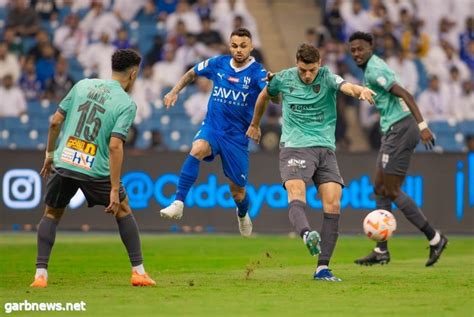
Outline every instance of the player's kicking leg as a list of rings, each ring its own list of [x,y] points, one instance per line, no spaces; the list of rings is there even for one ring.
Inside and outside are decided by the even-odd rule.
[[[241,187],[230,181],[230,187],[233,198],[237,206],[236,212],[240,234],[245,237],[251,236],[253,226],[250,217],[248,213],[249,203],[249,198],[247,193],[245,187]]]
[[[370,265],[379,264],[383,265],[390,263],[390,254],[388,248],[388,241],[384,241],[382,242],[377,242],[375,247],[368,255],[358,259],[354,261],[356,264],[370,266]],[[383,171],[381,168],[377,168],[375,173],[374,190],[375,197],[376,203],[376,209],[380,209],[392,212],[392,203],[390,198],[386,197],[383,184]]]
[[[293,179],[285,182],[285,187],[288,193],[289,207],[289,218],[291,223],[295,229],[300,235],[311,256],[317,256],[320,252],[320,236],[318,232],[311,229],[305,212],[306,204],[306,187],[304,181],[300,179]]]
[[[157,285],[155,281],[149,277],[144,268],[138,225],[130,208],[128,202],[128,198],[127,198],[121,202],[120,209],[116,216],[116,219],[118,226],[121,239],[127,250],[132,267],[131,285],[135,286],[152,286]]]
[[[34,281],[30,286],[36,288],[43,288],[47,287],[48,275],[47,269],[50,255],[55,241],[57,226],[64,212],[65,208],[52,208],[46,205],[44,216],[39,222],[37,234],[37,252],[36,271]]]
[[[341,279],[333,275],[329,268],[329,264],[338,239],[338,229],[340,214],[340,201],[342,193],[342,189],[341,184],[334,182],[328,182],[319,185],[318,190],[320,192],[322,199],[324,215],[321,233],[321,252],[318,259],[317,268],[314,274],[314,279],[318,280],[338,282],[342,280]]]
[[[175,201],[167,207],[160,210],[160,214],[162,218],[179,219],[183,216],[184,202],[186,197],[190,189],[198,177],[200,161],[212,154],[211,145],[205,140],[199,139],[194,141],[190,152],[182,166],[178,183],[178,188]]]

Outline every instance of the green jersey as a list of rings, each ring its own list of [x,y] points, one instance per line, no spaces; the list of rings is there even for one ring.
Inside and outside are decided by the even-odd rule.
[[[295,67],[277,73],[267,86],[268,92],[271,96],[275,96],[279,93],[282,93],[283,119],[283,123],[281,141],[281,147],[296,147],[296,148],[317,146],[329,148],[335,151],[335,131],[337,114],[336,107],[336,98],[337,92],[340,86],[344,81],[340,76],[334,74],[326,67],[321,67],[314,81],[310,84],[305,84],[299,77],[297,68]]]
[[[96,178],[102,178],[110,175],[109,160],[109,143],[112,136],[120,138],[125,141],[136,114],[136,105],[116,80],[85,79],[76,83],[59,105],[58,111],[66,117],[63,129],[63,135],[55,152],[54,161],[54,166],[81,173]]]
[[[402,99],[390,93],[390,90],[395,83],[401,85],[397,76],[382,59],[375,55],[372,56],[367,63],[364,74],[364,85],[373,90],[376,94],[374,97],[375,105],[380,113],[380,124],[382,132],[386,133],[390,127],[390,126],[411,114],[410,110]]]

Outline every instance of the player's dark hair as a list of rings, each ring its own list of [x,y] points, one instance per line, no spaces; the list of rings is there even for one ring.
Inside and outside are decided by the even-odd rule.
[[[249,30],[245,28],[237,28],[231,33],[230,37],[235,36],[243,37],[247,37],[251,39],[252,39],[252,36]]]
[[[306,64],[316,63],[320,61],[320,54],[318,49],[314,46],[310,44],[304,43],[299,46],[296,55],[296,59],[298,63],[300,61]]]
[[[362,40],[367,42],[372,45],[373,43],[373,38],[371,34],[359,31],[357,31],[350,36],[349,41],[350,42],[354,41],[355,40]]]
[[[113,53],[112,58],[112,70],[115,72],[123,72],[134,66],[139,66],[142,59],[139,53],[134,50],[130,49],[118,49]]]

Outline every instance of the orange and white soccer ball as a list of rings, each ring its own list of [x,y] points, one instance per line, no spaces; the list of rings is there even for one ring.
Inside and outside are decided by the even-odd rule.
[[[396,220],[392,213],[385,210],[379,209],[371,212],[365,217],[363,224],[364,231],[367,236],[371,239],[375,241],[380,242],[388,240],[396,229]]]

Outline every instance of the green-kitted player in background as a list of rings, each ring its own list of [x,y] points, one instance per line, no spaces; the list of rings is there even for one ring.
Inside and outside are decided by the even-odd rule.
[[[274,75],[269,75],[270,83],[260,94],[256,104],[252,122],[247,132],[247,136],[258,142],[261,136],[260,121],[269,98],[282,94],[283,122],[280,150],[280,171],[283,184],[288,193],[289,219],[313,256],[320,253],[316,271],[313,277],[318,280],[341,281],[327,268],[338,238],[338,228],[342,190],[344,183],[339,171],[335,153],[336,97],[339,90],[345,94],[373,103],[373,93],[370,89],[346,82],[339,76],[334,74],[326,67],[321,67],[320,53],[313,45],[303,44],[298,49],[296,56],[296,67],[283,70]],[[316,231],[311,230],[305,211],[306,205],[306,183],[313,181],[321,195],[324,214],[321,235]]]
[[[354,60],[364,71],[364,85],[376,92],[375,105],[380,114],[380,124],[383,135],[377,160],[374,187],[376,198],[376,208],[391,211],[392,201],[398,207],[409,221],[424,233],[429,242],[430,248],[429,256],[426,266],[430,266],[437,262],[448,242],[447,238],[432,227],[414,201],[401,190],[409,165],[411,156],[419,141],[420,137],[425,147],[431,149],[434,144],[434,137],[423,118],[412,95],[402,86],[394,73],[381,58],[373,54],[373,38],[369,33],[357,32],[349,38],[350,51]],[[378,242],[376,247],[368,256],[355,260],[356,264],[367,265],[388,263],[391,259],[386,242]]]
[[[156,285],[144,270],[138,226],[128,203],[128,199],[120,180],[123,157],[123,146],[136,114],[136,105],[127,93],[131,90],[137,77],[141,58],[139,54],[129,49],[115,51],[112,57],[112,80],[92,79],[85,79],[78,82],[61,102],[50,124],[46,157],[40,175],[48,179],[45,198],[45,213],[38,226],[37,243],[37,256],[35,280],[30,286],[35,287],[46,287],[48,276],[47,271],[49,259],[55,240],[57,226],[69,202],[80,188],[88,202],[88,206],[101,205],[106,206],[105,211],[115,216],[123,243],[126,247],[132,266],[131,285],[138,286]],[[63,135],[56,149],[56,143],[63,124]]]

